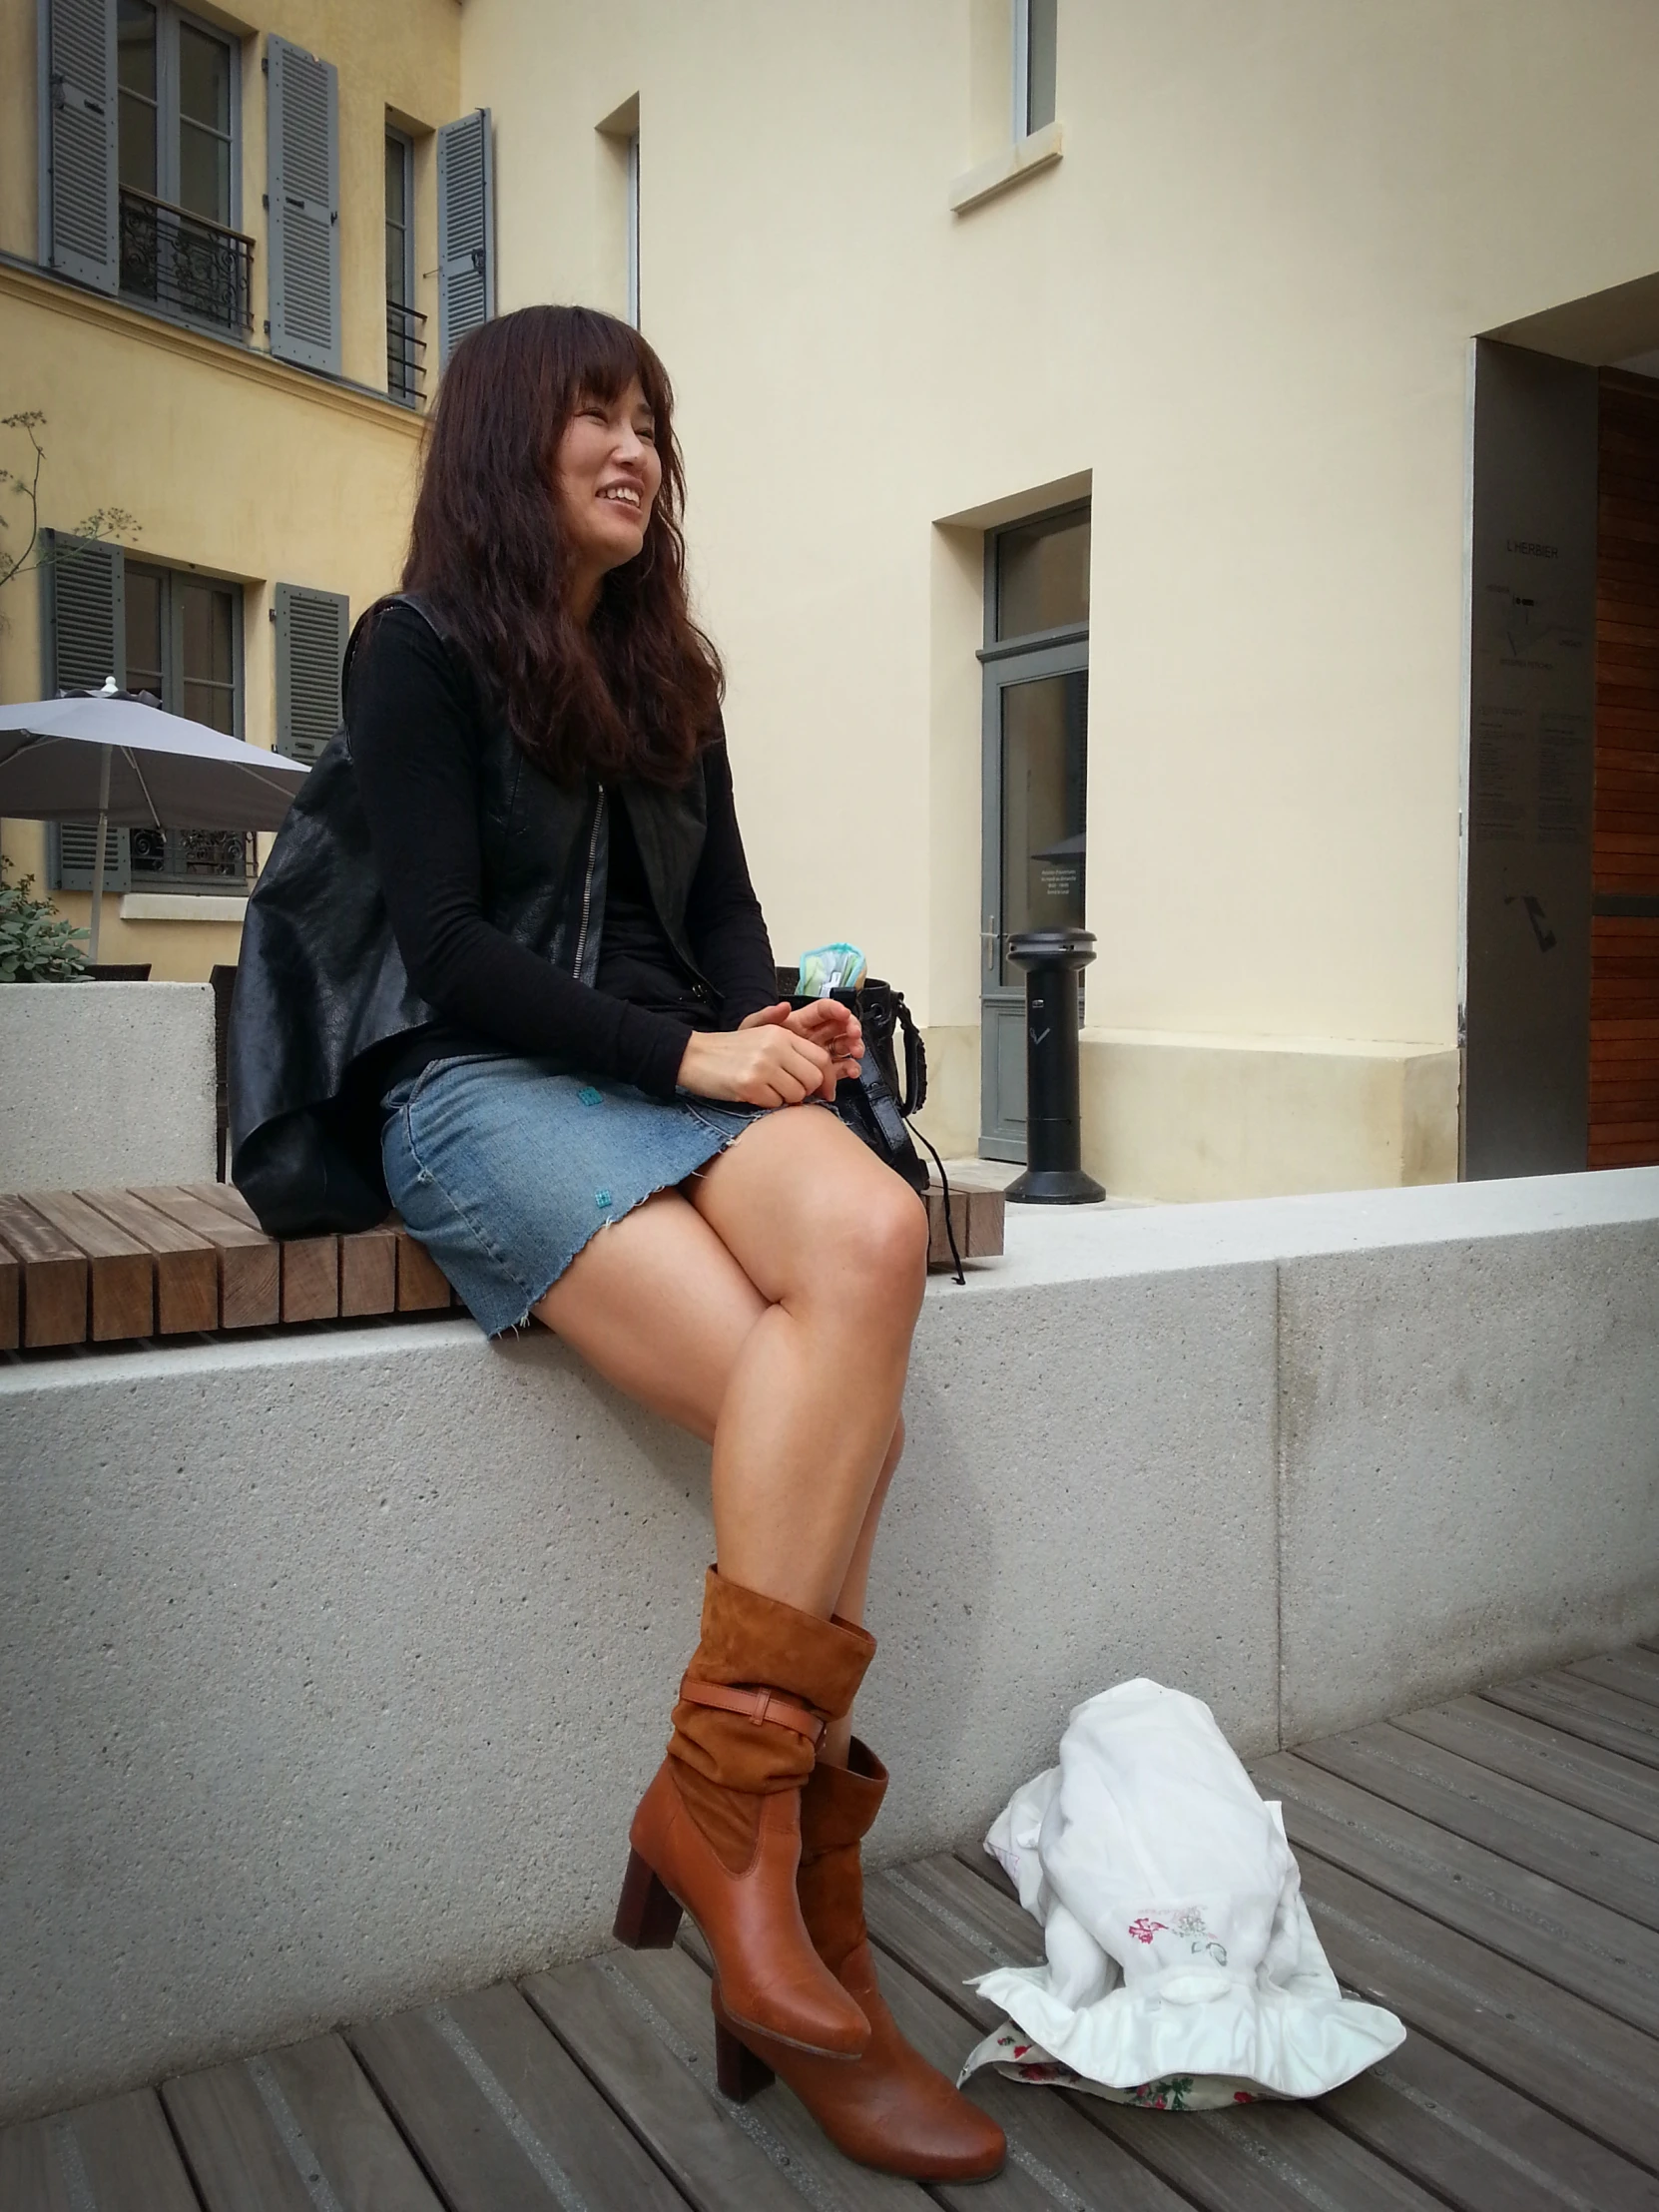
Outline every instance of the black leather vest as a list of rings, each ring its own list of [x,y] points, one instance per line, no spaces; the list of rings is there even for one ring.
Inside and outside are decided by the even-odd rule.
[[[390,924],[352,765],[349,730],[341,728],[305,779],[249,900],[229,1027],[228,1079],[232,1177],[270,1235],[289,1236],[358,1230],[382,1220],[389,1206],[380,1167],[377,1069],[387,1061],[386,1047],[438,1018],[409,982]],[[594,980],[604,914],[608,806],[613,796],[626,804],[655,907],[676,952],[697,973],[684,918],[707,828],[707,791],[701,767],[680,790],[638,783],[562,790],[523,755],[504,726],[494,726],[481,740],[479,797],[483,902],[489,923],[585,982]],[[407,601],[439,629],[427,607]]]

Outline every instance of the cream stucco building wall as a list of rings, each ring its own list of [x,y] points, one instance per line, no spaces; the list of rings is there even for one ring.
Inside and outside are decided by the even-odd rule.
[[[1007,127],[1011,0],[842,0],[832,9],[730,0],[256,0],[199,11],[241,39],[241,226],[256,238],[254,345],[205,339],[37,272],[35,0],[0,0],[0,411],[47,410],[43,520],[62,528],[111,503],[141,518],[136,554],[244,584],[248,735],[273,735],[272,589],[278,579],[348,593],[355,610],[396,578],[420,424],[384,398],[381,144],[388,119],[415,136],[420,305],[434,306],[433,126],[481,104],[493,113],[501,308],[544,297],[626,303],[626,134],[641,136],[641,318],[678,382],[698,604],[731,669],[729,720],[751,854],[780,955],[846,933],[903,987],[927,1026],[935,1075],[927,1126],[948,1151],[973,1148],[978,1101],[982,573],[985,530],[1080,496],[1092,499],[1088,919],[1098,938],[1083,1056],[1086,1160],[1114,1192],[1167,1198],[1437,1179],[1456,1173],[1469,339],[1659,271],[1646,90],[1659,60],[1659,13],[1636,0],[1060,0],[1057,124],[1019,151]],[[343,380],[283,367],[265,352],[265,36],[276,31],[339,68]],[[102,953],[197,977],[236,948],[235,923],[109,920]],[[29,697],[40,685],[39,611],[26,583],[0,595],[0,692]],[[1659,345],[1659,304],[1640,291],[1602,356]],[[6,851],[38,867],[40,831],[11,823]]]
[[[846,0],[830,10],[732,0],[466,0],[460,98],[495,115],[502,307],[544,297],[621,302],[616,162],[597,126],[636,99],[641,143],[641,319],[678,383],[699,604],[731,668],[729,722],[753,863],[781,956],[830,935],[854,935],[924,1013],[939,1075],[932,1127],[953,1148],[972,1143],[977,1109],[981,552],[985,525],[1088,491],[1092,498],[1088,920],[1098,937],[1085,1046],[1085,1156],[1112,1189],[1170,1197],[1443,1178],[1456,1173],[1467,395],[1471,336],[1659,269],[1648,89],[1659,74],[1659,11],[1633,0],[1059,0],[1058,157],[958,215],[951,193],[1006,140],[1006,0]]]
[[[388,121],[413,138],[419,306],[435,312],[436,226],[431,131],[458,114],[458,0],[245,0],[233,14],[214,5],[195,12],[237,37],[241,63],[240,227],[254,239],[253,339],[246,345],[196,331],[39,271],[36,0],[0,0],[0,414],[44,410],[41,522],[64,531],[97,508],[124,507],[141,526],[126,542],[133,558],[234,581],[243,585],[245,736],[267,746],[275,739],[274,588],[278,581],[348,594],[354,613],[397,583],[421,435],[419,414],[386,398],[384,143]],[[261,66],[270,32],[320,55],[338,69],[342,378],[333,380],[273,359],[269,353],[266,96]],[[106,900],[100,958],[150,962],[157,979],[204,979],[215,961],[236,959],[240,923],[179,917],[197,912],[237,912],[240,901],[140,893]],[[0,698],[38,697],[42,674],[40,579],[27,576],[0,594]],[[38,824],[6,821],[3,847],[19,870],[43,875],[47,839]],[[20,434],[0,431],[0,463],[20,470],[30,455]],[[88,894],[63,890],[54,903],[84,926]],[[5,508],[12,540],[21,509],[14,497]]]

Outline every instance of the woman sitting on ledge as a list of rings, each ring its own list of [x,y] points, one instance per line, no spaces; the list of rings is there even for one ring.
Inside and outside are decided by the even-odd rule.
[[[632,328],[590,310],[534,306],[485,324],[451,358],[432,421],[402,595],[369,611],[347,659],[346,728],[313,771],[252,900],[232,1023],[233,1173],[269,1229],[364,1227],[392,1202],[490,1336],[537,1319],[625,1391],[711,1442],[717,1554],[665,1761],[636,1812],[616,1934],[628,1944],[666,1943],[689,1909],[713,1951],[720,2082],[739,2097],[781,2072],[850,2156],[916,2178],[972,2178],[1001,2166],[1001,2131],[903,2042],[879,1995],[862,1920],[857,1851],[883,1796],[884,1770],[851,1735],[850,1707],[875,1645],[861,1625],[876,1521],[901,1448],[900,1396],[924,1280],[927,1217],[914,1194],[824,1107],[861,1054],[858,1025],[844,1006],[778,1004],[773,954],[744,858],[720,714],[721,666],[687,612],[671,387],[656,354]]]

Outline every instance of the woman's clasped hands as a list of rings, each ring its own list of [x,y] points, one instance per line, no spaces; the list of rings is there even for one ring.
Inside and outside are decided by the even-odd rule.
[[[859,1075],[862,1053],[861,1027],[850,1007],[828,997],[795,1009],[783,1001],[750,1015],[735,1032],[695,1032],[687,1043],[677,1078],[683,1088],[698,1095],[767,1107],[796,1105],[816,1096],[831,1102],[838,1080]]]

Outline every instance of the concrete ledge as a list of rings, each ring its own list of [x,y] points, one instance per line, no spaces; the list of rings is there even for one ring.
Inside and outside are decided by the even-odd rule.
[[[704,1452],[593,1382],[545,1337],[491,1349],[467,1323],[440,1323],[0,1366],[0,2117],[15,2117],[594,1947],[605,1939],[631,1804],[658,1757],[711,1543]],[[1009,1258],[928,1290],[906,1406],[912,1444],[891,1504],[870,1607],[880,1646],[859,1722],[895,1772],[878,1858],[935,1848],[986,1818],[1051,1751],[1071,1703],[1139,1670],[1205,1696],[1246,1753],[1659,1629],[1659,1170],[1533,1182],[1062,1217],[1011,1210]]]
[[[212,1180],[216,1172],[216,1143],[213,993],[208,984],[83,981],[0,985],[0,1191],[67,1189]]]

